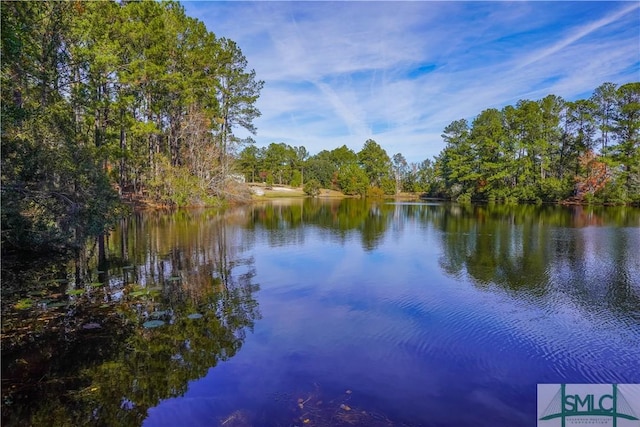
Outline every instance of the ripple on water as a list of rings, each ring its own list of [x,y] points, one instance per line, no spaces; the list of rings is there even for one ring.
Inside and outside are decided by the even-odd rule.
[[[491,304],[483,297],[471,304],[453,302],[444,298],[426,299],[424,295],[402,295],[384,300],[384,309],[392,321],[386,320],[379,323],[380,327],[372,329],[367,338],[387,347],[385,354],[391,364],[409,358],[448,362],[443,366],[453,370],[463,365],[467,371],[486,372],[501,376],[520,370],[531,370],[545,377],[587,382],[638,381],[640,374],[631,370],[640,362],[640,328],[633,328],[634,317],[626,315],[619,316],[606,304],[585,306],[570,293],[551,288],[544,297],[514,298],[509,294],[491,295]]]

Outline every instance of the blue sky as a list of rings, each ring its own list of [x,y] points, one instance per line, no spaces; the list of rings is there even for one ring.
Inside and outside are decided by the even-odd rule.
[[[199,1],[183,3],[188,15],[201,19],[216,36],[230,38],[238,43],[251,67],[265,84],[257,105],[263,115],[256,122],[258,147],[277,142],[306,147],[311,154],[345,144],[357,152],[368,138],[376,140],[390,155],[400,152],[410,161],[418,162],[437,155],[444,146],[440,135],[446,125],[460,118],[472,119],[486,108],[501,108],[522,99],[539,99],[551,93],[569,100],[589,97],[594,89],[604,82],[624,83],[640,80],[640,2],[355,2],[233,2]]]

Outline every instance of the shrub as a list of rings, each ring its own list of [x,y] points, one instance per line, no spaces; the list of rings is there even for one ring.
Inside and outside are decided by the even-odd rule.
[[[156,178],[150,180],[147,189],[149,197],[157,203],[162,205],[179,207],[194,206],[209,206],[218,204],[219,200],[206,188],[202,184],[202,182],[185,167],[175,166],[170,165],[167,159],[162,159],[158,162],[159,172]],[[221,195],[226,193],[226,188],[219,190]]]
[[[464,194],[460,194],[457,198],[456,201],[461,204],[470,204],[471,202],[471,194],[469,193],[462,193]]]
[[[367,190],[367,197],[376,198],[382,198],[385,194],[384,190],[379,187],[375,186],[371,187]]]
[[[570,197],[572,188],[570,181],[553,177],[549,177],[539,183],[539,194],[544,201],[553,202],[557,202]]]
[[[305,183],[303,190],[307,195],[314,197],[318,196],[320,192],[321,185],[319,181],[315,179],[311,179]]]
[[[515,197],[518,202],[526,203],[535,202],[539,199],[539,190],[537,186],[531,185],[524,185],[519,187],[512,189],[510,196]]]
[[[614,204],[619,205],[623,205],[631,201],[623,184],[618,181],[619,180],[614,180],[606,186],[600,190],[595,192],[592,196],[592,201],[599,203]]]

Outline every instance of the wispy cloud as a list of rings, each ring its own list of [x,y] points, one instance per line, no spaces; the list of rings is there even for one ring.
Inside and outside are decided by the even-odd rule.
[[[344,102],[343,99],[349,97],[350,93],[345,93],[341,96],[327,84],[319,82],[314,83],[327,98],[332,106],[337,116],[341,118],[343,122],[347,125],[350,134],[356,136],[366,135],[370,133],[367,127],[363,117],[362,111],[354,100]]]
[[[552,45],[539,50],[527,57],[520,63],[518,68],[524,67],[533,63],[549,57],[588,35],[608,25],[617,21],[625,15],[640,9],[640,3],[636,2],[632,2],[631,4],[613,12],[595,21],[576,28],[567,36],[556,43]]]
[[[250,2],[186,2],[187,13],[204,21],[213,33],[236,40],[260,79],[266,81],[258,106],[264,115],[257,121],[259,145],[282,141],[294,145],[303,145],[313,153],[345,144],[358,151],[367,138],[375,138],[390,154],[401,152],[412,162],[435,156],[443,147],[440,135],[447,124],[460,118],[471,118],[487,107],[499,108],[523,98],[538,99],[550,93],[569,99],[587,95],[603,82],[610,81],[621,84],[639,79],[640,53],[639,47],[640,4],[636,2]]]

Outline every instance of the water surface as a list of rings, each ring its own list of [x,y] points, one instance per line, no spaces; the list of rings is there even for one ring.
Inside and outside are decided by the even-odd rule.
[[[12,273],[17,281],[38,280],[8,305],[3,297],[3,420],[8,425],[46,425],[54,412],[59,424],[172,426],[395,425],[454,426],[536,426],[536,383],[640,383],[640,209],[626,208],[463,206],[453,204],[368,202],[360,200],[279,200],[224,212],[200,211],[137,214],[121,224],[106,240],[104,253],[98,243],[70,266],[39,266],[39,273]],[[33,301],[31,309],[15,310],[16,299]]]

